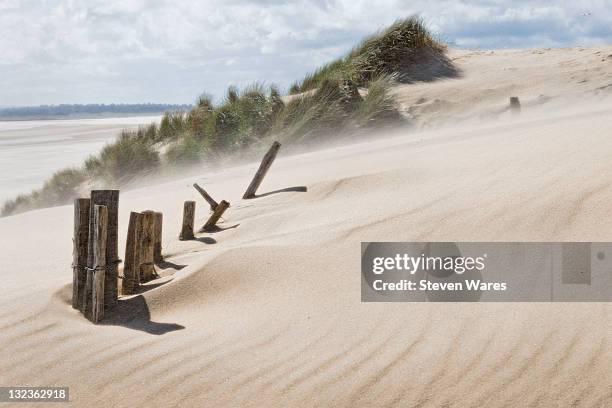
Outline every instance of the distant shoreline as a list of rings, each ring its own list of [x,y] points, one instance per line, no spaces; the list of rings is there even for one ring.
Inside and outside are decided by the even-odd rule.
[[[161,111],[159,112],[123,113],[117,113],[111,112],[103,114],[93,114],[71,115],[22,116],[10,117],[0,117],[0,122],[5,122],[36,121],[40,120],[51,121],[55,120],[59,121],[64,120],[98,119],[117,118],[145,117],[150,116],[162,116],[166,111]]]
[[[71,104],[7,107],[0,108],[0,120],[5,122],[14,121],[51,120],[92,119],[114,117],[129,117],[158,115],[162,115],[167,112],[178,111],[186,111],[191,109],[193,105],[184,104],[145,103],[143,104]]]

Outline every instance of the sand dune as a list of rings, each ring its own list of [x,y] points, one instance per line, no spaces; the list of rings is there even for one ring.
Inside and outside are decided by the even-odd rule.
[[[506,103],[508,95],[543,86],[539,78],[527,78],[533,63],[530,50],[500,55],[495,76],[490,54],[470,53],[458,60],[463,77],[429,84],[402,85],[403,104],[412,98],[432,100],[443,96],[452,104],[474,100],[487,86],[499,95],[493,103],[444,111],[466,123],[418,132],[404,133],[351,145],[290,156],[280,155],[259,192],[264,193],[296,186],[308,186],[308,192],[280,192],[245,201],[239,200],[257,164],[234,167],[121,194],[119,242],[124,243],[129,211],[151,209],[164,212],[164,245],[168,263],[156,288],[121,302],[123,316],[96,327],[70,308],[72,207],[68,206],[36,211],[0,219],[0,273],[3,284],[0,312],[0,385],[69,385],[74,406],[543,406],[609,406],[612,402],[612,306],[604,303],[556,304],[504,303],[453,304],[360,303],[360,242],[429,240],[612,241],[612,101],[609,90],[581,89],[579,83],[550,81],[547,93],[557,101],[550,107],[525,107],[522,116],[511,118],[507,112],[480,122],[472,111]],[[232,202],[218,233],[198,235],[198,241],[177,241],[183,200],[198,200],[197,221],[203,223],[208,209],[190,185],[195,181],[207,187],[214,197]],[[565,75],[560,58],[596,50],[551,50],[549,75]],[[608,59],[605,76],[588,80],[612,83],[612,61]],[[519,75],[504,69],[504,61],[524,70]],[[567,98],[557,89],[560,85],[569,90]],[[515,82],[515,88],[505,89],[503,82]]]

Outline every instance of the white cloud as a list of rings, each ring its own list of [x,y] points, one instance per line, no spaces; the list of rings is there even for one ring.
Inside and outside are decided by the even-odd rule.
[[[256,2],[241,0],[172,1],[168,0],[92,0],[87,2],[70,0],[0,0],[0,105],[83,102],[126,102],[149,101],[188,102],[205,89],[219,96],[231,81],[239,85],[258,80],[274,81],[284,86],[320,64],[345,52],[362,37],[404,16],[419,14],[440,37],[456,46],[484,48],[587,45],[612,41],[612,9],[610,0],[563,2],[542,0],[530,1],[489,0],[467,1],[330,0],[285,2],[272,0]]]

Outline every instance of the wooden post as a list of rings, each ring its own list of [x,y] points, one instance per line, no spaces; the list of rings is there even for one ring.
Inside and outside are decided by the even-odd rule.
[[[218,204],[205,190],[196,183],[194,183],[193,186],[202,196],[208,203],[210,206],[211,211],[214,211]]]
[[[163,214],[160,212],[155,212],[154,215],[154,262],[157,263],[163,262],[162,249],[162,241],[163,219]]]
[[[513,114],[517,114],[521,112],[521,107],[520,102],[518,97],[510,97],[510,110]]]
[[[107,206],[96,205],[94,211],[94,231],[93,235],[94,239],[93,246],[94,254],[94,258],[92,298],[92,322],[97,323],[103,319],[105,307],[105,273],[107,266],[106,257],[106,253],[108,218]]]
[[[127,235],[122,286],[122,295],[130,295],[134,293],[134,289],[139,285],[140,281],[139,277],[140,269],[138,237],[138,233],[140,229],[141,214],[137,212],[131,212],[130,215]]]
[[[183,219],[181,232],[179,236],[179,240],[187,240],[194,239],[194,235],[193,230],[194,230],[195,208],[196,204],[195,201],[185,201],[184,206]]]
[[[74,201],[74,227],[73,250],[73,279],[72,308],[82,310],[83,293],[85,289],[87,270],[86,272],[87,262],[90,206],[90,199],[84,198],[79,198]]]
[[[93,226],[94,218],[94,210],[96,205],[102,205],[107,207],[107,215],[108,221],[106,245],[106,259],[107,267],[105,275],[105,310],[107,311],[112,308],[117,304],[118,296],[118,265],[119,261],[118,256],[118,214],[119,190],[92,190],[90,204],[90,216],[87,265],[89,269],[87,275],[84,293],[84,299],[83,312],[88,318],[92,318],[91,299],[93,284],[93,274],[90,273],[94,263],[93,236],[94,230]]]
[[[256,192],[273,162],[280,148],[281,144],[275,141],[270,148],[264,157],[254,177],[243,196],[243,199],[249,199],[255,197]]]
[[[216,208],[213,213],[205,224],[202,228],[202,231],[208,231],[213,230],[217,222],[225,211],[230,205],[228,201],[222,200]]]
[[[138,234],[139,256],[140,265],[139,272],[140,282],[145,282],[154,279],[156,275],[154,264],[154,211],[143,211],[141,215],[140,229]]]

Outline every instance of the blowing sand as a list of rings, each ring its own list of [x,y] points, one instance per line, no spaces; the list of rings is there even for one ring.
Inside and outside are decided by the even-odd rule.
[[[164,246],[168,263],[156,288],[122,302],[135,318],[117,319],[97,327],[70,308],[72,206],[64,206],[0,219],[0,270],[2,301],[0,308],[0,385],[68,385],[74,406],[579,406],[609,406],[612,402],[612,305],[603,303],[560,304],[502,303],[453,304],[360,303],[360,241],[426,241],[430,240],[612,241],[612,89],[595,90],[612,79],[612,58],[604,65],[606,76],[589,77],[592,88],[581,89],[578,82],[548,82],[553,109],[541,104],[512,119],[506,111],[480,123],[471,112],[475,106],[443,111],[467,123],[291,156],[280,154],[259,192],[266,193],[291,187],[308,186],[308,192],[278,192],[250,200],[240,200],[257,163],[123,193],[120,202],[120,250],[124,245],[129,211],[151,209],[164,212]],[[433,83],[404,85],[405,98],[446,99],[453,105],[460,99],[472,100],[486,88],[500,95],[488,107],[524,90],[527,82],[543,88],[529,55],[545,56],[524,51],[492,64],[488,53],[471,53],[456,62],[464,73],[460,78]],[[177,241],[183,200],[197,200],[197,222],[202,225],[209,209],[191,186],[196,181],[217,198],[232,202],[218,233],[198,235],[197,241]],[[574,61],[587,50],[550,50],[549,75],[565,76],[559,53]],[[517,88],[500,90],[512,78]],[[612,54],[612,48],[587,51]],[[439,88],[457,90],[454,97]],[[520,72],[505,70],[508,63]],[[483,72],[475,70],[482,60]]]
[[[99,152],[105,144],[114,140],[122,129],[130,129],[160,121],[160,116],[129,117],[88,119],[47,120],[0,121],[0,204],[6,200],[40,187],[55,172],[70,166],[80,166],[88,156]]]

